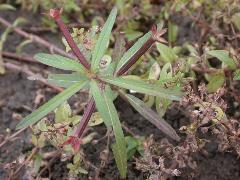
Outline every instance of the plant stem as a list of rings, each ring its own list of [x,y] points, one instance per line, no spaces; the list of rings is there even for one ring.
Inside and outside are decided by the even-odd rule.
[[[39,150],[38,146],[37,148],[36,146],[32,151],[31,153],[27,158],[18,168],[11,176],[10,179],[12,179],[13,177],[17,177],[16,176],[19,172],[24,166],[27,166],[34,156]]]
[[[0,148],[2,148],[2,146],[3,146],[8,142],[12,140],[21,133],[25,131],[28,127],[26,127],[24,128],[19,130],[10,136],[5,138],[5,140],[0,143]]]
[[[41,63],[37,61],[32,57],[30,56],[18,55],[15,53],[7,51],[2,51],[2,56],[7,58],[10,59],[17,60],[21,62],[21,61],[23,62],[38,63],[38,64]]]
[[[126,72],[131,68],[133,64],[135,64],[138,59],[150,48],[155,41],[151,36],[144,45],[133,55],[125,65],[121,67],[117,73],[117,76],[121,76],[122,75]]]
[[[54,19],[58,25],[66,40],[68,44],[77,58],[78,58],[79,62],[88,70],[90,69],[90,65],[89,63],[81,52],[77,45],[74,41],[69,31],[68,30],[67,26],[65,25],[61,19],[60,14],[60,10],[52,9],[50,11],[50,16],[54,18]]]
[[[92,115],[95,108],[95,102],[93,98],[91,98],[88,103],[86,109],[85,108],[84,113],[81,119],[80,123],[77,127],[74,133],[74,136],[77,137],[81,138],[86,127],[91,117],[91,115]]]
[[[152,32],[152,36],[143,44],[141,48],[139,48],[137,52],[131,57],[125,65],[121,67],[117,73],[117,76],[120,76],[127,72],[137,61],[143,54],[145,54],[148,49],[157,41],[161,42],[165,42],[163,38],[160,37],[166,32],[166,29],[163,29],[158,32],[157,29],[156,25],[154,25],[151,30]]]

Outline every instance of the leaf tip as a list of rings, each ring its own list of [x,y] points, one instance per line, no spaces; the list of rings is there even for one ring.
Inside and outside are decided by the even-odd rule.
[[[61,14],[63,10],[63,8],[59,9],[50,9],[49,12],[49,16],[55,19],[59,19]]]

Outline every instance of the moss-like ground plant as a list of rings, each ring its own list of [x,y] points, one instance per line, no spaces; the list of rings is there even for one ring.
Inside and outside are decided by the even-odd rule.
[[[169,137],[177,141],[180,139],[175,130],[154,111],[150,108],[140,99],[128,93],[125,89],[140,93],[147,95],[154,96],[171,100],[180,100],[182,95],[181,88],[176,86],[166,88],[166,81],[161,81],[134,79],[126,75],[128,71],[147,50],[156,42],[160,43],[165,41],[160,37],[167,31],[164,29],[158,29],[156,25],[147,33],[136,41],[134,45],[126,51],[122,53],[123,45],[123,40],[117,41],[115,46],[116,48],[115,54],[112,54],[112,58],[106,58],[105,54],[108,48],[112,30],[117,14],[117,9],[113,8],[100,33],[94,47],[91,51],[91,56],[85,56],[81,49],[77,45],[74,41],[66,26],[61,19],[60,14],[60,10],[50,9],[50,16],[55,20],[73,53],[79,61],[58,55],[41,53],[35,55],[35,59],[44,64],[57,68],[73,72],[70,74],[49,74],[49,81],[55,85],[66,88],[64,91],[57,95],[25,118],[17,125],[17,129],[23,128],[36,123],[49,113],[64,103],[68,99],[80,90],[84,88],[89,90],[89,100],[81,120],[79,124],[77,124],[73,133],[70,137],[64,144],[71,144],[77,151],[81,143],[81,139],[84,131],[96,107],[109,131],[113,131],[115,138],[115,143],[111,146],[121,177],[126,177],[127,167],[127,160],[126,143],[118,114],[113,102],[116,98],[119,95],[131,105],[141,114]]]

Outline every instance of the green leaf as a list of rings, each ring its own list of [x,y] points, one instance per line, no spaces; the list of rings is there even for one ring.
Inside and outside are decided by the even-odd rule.
[[[178,33],[178,26],[169,21],[168,26],[168,40],[170,43],[174,43],[176,41]]]
[[[17,124],[16,129],[19,129],[24,128],[37,122],[40,120],[50,112],[57,108],[59,105],[63,103],[73,95],[81,89],[87,84],[86,80],[85,82],[78,82],[66,89],[62,92],[54,97],[46,103],[40,107],[32,113],[26,117],[19,123]]]
[[[133,157],[137,151],[140,155],[142,155],[143,157],[144,153],[144,144],[143,146],[145,139],[146,138],[139,136],[141,137],[136,138],[131,136],[126,136],[125,139],[127,146],[127,151],[128,159],[134,158]]]
[[[91,92],[95,101],[97,109],[99,112],[104,121],[104,122],[108,128],[112,128],[115,136],[116,142],[116,143],[112,145],[113,152],[121,177],[124,178],[126,177],[127,161],[127,156],[126,145],[120,121],[117,112],[113,103],[110,96],[110,90],[106,91],[106,90],[102,88],[100,89],[96,81],[91,81],[90,85],[91,87]]]
[[[88,80],[88,78],[82,74],[78,73],[74,73],[70,74],[50,74],[48,75],[48,79],[47,79],[49,83],[57,86],[66,88],[78,82],[82,82]]]
[[[168,107],[172,102],[172,101],[163,97],[156,97],[156,109],[158,113],[162,118],[165,113]],[[159,83],[163,83],[167,80],[169,80],[173,78],[172,75],[173,77],[173,72],[171,63],[166,63],[163,67],[160,73]]]
[[[67,122],[72,113],[72,111],[70,105],[66,102],[64,103],[59,107],[56,109],[55,114],[55,122],[58,123]]]
[[[171,100],[164,98],[156,97],[156,109],[158,113],[161,117],[163,117],[167,109],[172,102]]]
[[[25,46],[31,43],[32,43],[32,39],[28,39],[24,41],[19,44],[16,48],[16,53],[19,54],[20,54]]]
[[[21,18],[17,18],[14,22],[13,25],[7,28],[6,29],[1,35],[0,38],[0,74],[4,74],[5,73],[5,69],[3,61],[2,54],[3,46],[6,41],[9,34],[12,30],[15,27],[22,23],[26,22],[26,19],[19,17]]]
[[[234,76],[233,80],[240,80],[240,69],[238,69],[234,72]]]
[[[102,80],[113,85],[128,89],[141,93],[147,94],[150,95],[162,97],[173,100],[180,100],[182,94],[180,91],[172,89],[166,89],[157,84],[152,83],[143,81],[141,80],[136,80],[124,78],[124,76],[122,77],[110,77],[104,76],[106,77],[101,77]]]
[[[206,53],[214,57],[215,57],[224,63],[230,68],[232,69],[236,69],[236,65],[234,60],[229,56],[229,52],[225,50],[211,50],[213,51],[209,51]]]
[[[238,12],[239,13],[235,13],[232,17],[232,19],[231,19],[234,24],[238,30],[239,32],[240,30],[240,13]]]
[[[88,126],[92,127],[93,126],[99,125],[99,124],[103,123],[103,120],[100,114],[98,113],[100,112],[96,112],[94,113],[93,113],[88,124]]]
[[[42,157],[39,153],[35,155],[34,158],[33,170],[35,174],[36,172],[36,175],[39,171],[41,167],[42,159]]]
[[[157,48],[160,53],[161,56],[163,61],[166,62],[172,62],[176,60],[177,60],[178,57],[173,50],[174,49],[172,49],[169,47],[161,43],[157,43]]]
[[[134,56],[136,53],[149,38],[151,38],[152,34],[153,33],[149,32],[147,33],[142,37],[139,39],[138,40],[129,50],[124,53],[117,66],[116,71],[116,72],[128,62],[130,58]]]
[[[120,173],[120,175],[122,178],[126,178],[127,168],[127,155],[126,148],[126,144],[124,144],[124,148],[123,146],[122,148],[123,144],[117,143],[117,142],[113,144],[112,145],[112,149],[115,160]],[[124,141],[124,136],[123,139]],[[125,143],[125,141],[123,142]]]
[[[49,66],[54,67],[59,69],[75,71],[84,72],[85,68],[79,63],[76,61],[69,58],[64,57],[59,55],[53,54],[39,53],[35,55],[34,58],[38,61]]]
[[[15,10],[17,9],[9,4],[1,4],[0,7],[0,11],[7,10]]]
[[[91,69],[94,70],[98,69],[99,63],[105,52],[107,50],[110,38],[112,29],[116,18],[117,12],[117,8],[113,8],[113,9],[110,14],[105,24],[104,25],[102,30],[97,41],[92,54],[92,64]]]
[[[132,158],[137,151],[138,146],[139,144],[138,145],[138,140],[130,136],[126,136],[125,139],[127,146],[127,152],[128,160]]]
[[[171,138],[179,142],[180,138],[177,134],[175,130],[162,118],[158,116],[156,112],[155,112],[150,108],[141,100],[136,97],[129,94],[122,93],[122,94],[137,111],[150,122],[154,125],[160,130]]]
[[[171,63],[166,63],[163,67],[160,73],[160,76],[159,81],[161,81],[172,78],[173,74],[172,67]]]
[[[127,30],[127,29],[123,32],[127,33],[125,35],[128,41],[133,41],[138,38],[142,36],[143,34],[143,33],[138,31],[132,30]]]
[[[225,81],[225,77],[223,73],[219,73],[221,74],[218,74],[211,76],[208,84],[207,87],[208,92],[216,92],[218,88],[219,89],[223,85]]]
[[[157,80],[159,77],[161,70],[160,66],[159,66],[158,62],[157,62],[153,63],[153,64],[150,69],[148,79],[150,79]]]
[[[111,56],[107,55],[104,55],[100,61],[99,66],[99,68],[100,74],[104,74],[108,72],[106,71],[108,71],[110,66],[111,66],[112,62],[112,60]],[[110,74],[112,71],[111,69]]]

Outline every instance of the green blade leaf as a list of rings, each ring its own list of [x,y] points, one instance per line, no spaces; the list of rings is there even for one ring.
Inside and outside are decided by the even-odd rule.
[[[212,93],[217,91],[217,89],[218,89],[223,86],[223,85],[225,81],[225,77],[224,73],[218,73],[220,74],[216,74],[211,76],[208,85],[207,83],[207,88],[208,92]]]
[[[231,20],[238,30],[239,32],[240,30],[240,13],[238,13],[240,12],[236,13],[232,16]]]
[[[127,63],[130,58],[135,55],[135,54],[142,46],[147,40],[149,40],[150,37],[151,39],[152,34],[153,33],[150,32],[146,33],[143,37],[139,38],[137,42],[127,51],[124,53],[117,66],[116,72]]]
[[[49,66],[54,67],[59,69],[75,71],[84,72],[85,68],[79,63],[76,61],[69,58],[54,54],[39,53],[35,55],[34,58],[38,61]]]
[[[174,49],[172,49],[169,47],[161,43],[157,43],[157,48],[160,53],[161,56],[163,61],[166,62],[171,62],[175,61],[178,57],[173,50]]]
[[[28,39],[24,41],[19,44],[16,48],[16,52],[17,54],[21,54],[22,51],[25,46],[31,43],[32,43],[32,39]]]
[[[167,135],[173,139],[177,141],[181,140],[180,139],[180,138],[177,134],[175,130],[162,118],[155,112],[150,108],[141,100],[136,97],[129,94],[122,93],[122,94],[137,111],[144,117],[148,120],[160,130]]]
[[[106,82],[114,85],[117,86],[135,91],[137,92],[155,96],[163,97],[172,100],[180,100],[181,96],[182,96],[182,92],[178,91],[180,90],[172,89],[166,89],[157,84],[150,83],[140,80],[129,79],[120,77],[110,77],[104,76],[106,77],[101,77],[102,80]]]
[[[26,22],[27,21],[23,18],[20,17],[18,18],[14,21],[13,25],[9,27],[2,33],[1,32],[0,39],[0,74],[4,74],[5,72],[5,68],[4,66],[2,54],[3,46],[6,41],[9,34],[12,30],[15,27],[22,23]]]
[[[48,77],[47,81],[51,84],[61,87],[67,88],[68,87],[78,82],[82,82],[88,80],[88,78],[82,74],[78,73],[74,73],[70,74],[49,74]]]
[[[124,179],[126,178],[127,168],[127,151],[125,147],[124,146],[124,150],[122,146],[122,145],[116,142],[117,143],[112,144],[112,149],[115,160],[120,173],[120,176]],[[124,139],[123,139],[124,141],[126,140]],[[126,145],[127,144],[123,145],[126,146]]]
[[[9,4],[1,4],[0,7],[1,12],[2,11],[7,10],[15,10],[17,9]]]
[[[110,38],[112,29],[116,18],[117,12],[117,8],[113,8],[106,22],[103,27],[98,39],[94,48],[92,55],[92,64],[91,69],[94,70],[98,69],[99,63],[105,52],[107,50]]]
[[[238,69],[234,72],[234,76],[233,80],[240,80],[240,69]]]
[[[102,89],[100,89],[96,81],[91,81],[90,85],[91,87],[91,92],[96,103],[97,110],[98,110],[105,123],[108,128],[112,128],[115,136],[116,142],[112,147],[117,166],[120,172],[121,177],[124,178],[126,177],[127,159],[126,143],[125,142],[124,135],[122,130],[121,125],[117,112],[113,103],[111,99],[110,88],[106,86],[105,88],[109,88],[108,90]]]
[[[178,26],[170,21],[168,23],[168,40],[171,44],[175,42],[177,39],[178,34],[179,30]]]
[[[211,50],[213,51],[209,51],[206,53],[214,57],[215,57],[224,63],[230,68],[232,69],[236,69],[236,64],[234,60],[229,56],[229,52],[225,50]]]
[[[76,83],[65,90],[59,94],[54,97],[46,103],[40,107],[35,111],[29,115],[24,118],[21,122],[17,124],[16,129],[19,129],[24,128],[37,122],[40,120],[50,112],[57,108],[59,105],[63,103],[73,95],[81,89],[87,84],[87,81],[83,82],[80,82]]]

